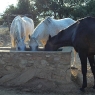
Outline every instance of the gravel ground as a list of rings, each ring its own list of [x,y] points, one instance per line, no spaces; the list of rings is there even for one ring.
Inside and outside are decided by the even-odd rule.
[[[42,93],[38,93],[28,92],[18,90],[15,88],[9,88],[0,86],[0,95],[95,95],[95,90],[94,90],[91,88],[87,88],[85,93],[80,92],[79,90],[80,89],[76,87],[77,91],[77,93],[75,93],[75,88],[74,91],[67,93],[62,92],[64,93],[57,93],[51,92],[53,93],[49,92],[45,93],[46,92]],[[4,27],[5,28],[0,27],[0,46],[3,47],[11,46],[10,40],[10,36],[9,33],[8,28]],[[77,55],[77,61],[76,68],[77,66],[80,71],[80,61]],[[73,56],[72,59],[73,61]]]
[[[85,93],[79,91],[76,93],[73,92],[75,91],[68,93],[53,93],[55,92],[49,93],[51,92],[45,93],[40,93],[26,92],[20,91],[12,88],[0,87],[0,95],[95,95],[95,90],[94,90],[90,88],[89,87],[89,91],[88,89]]]

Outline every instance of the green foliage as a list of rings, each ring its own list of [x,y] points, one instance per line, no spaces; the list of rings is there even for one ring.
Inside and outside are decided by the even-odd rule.
[[[15,7],[13,6],[15,5],[10,5],[9,8],[6,9],[5,14],[15,14],[17,12],[17,8]]]
[[[10,4],[9,8],[7,8],[4,14],[21,14],[23,15],[28,14],[32,16],[30,17],[34,20],[35,26],[44,18],[47,16],[52,16],[57,19],[58,17],[58,19],[61,18],[59,19],[66,17],[70,17],[76,20],[83,17],[88,16],[95,16],[95,0],[18,0],[18,2],[17,6],[11,5]],[[4,15],[2,19],[6,19],[7,17],[5,16]]]
[[[88,15],[93,16],[95,16],[95,0],[92,0],[86,4],[86,8]]]
[[[17,6],[18,10],[18,14],[30,14],[30,1],[28,0],[19,0]]]

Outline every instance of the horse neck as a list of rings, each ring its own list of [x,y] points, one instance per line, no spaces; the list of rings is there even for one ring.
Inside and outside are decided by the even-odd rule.
[[[66,19],[54,20],[54,22],[56,25],[59,31],[62,30],[66,29],[66,28],[75,23],[75,21],[69,18],[64,18]]]
[[[45,27],[43,22],[37,26],[34,30],[32,36],[32,38],[41,39],[39,40],[43,39],[44,36],[47,31],[45,31]],[[47,30],[47,29],[46,28],[46,30]]]
[[[21,35],[18,31],[18,34],[16,31],[16,39],[18,43],[21,39]]]
[[[23,35],[22,31],[23,33],[22,26],[20,28],[20,25],[16,25],[16,27],[15,27],[17,31],[15,31],[16,39],[18,41],[20,41],[23,37],[24,33]]]
[[[74,35],[78,25],[77,23],[76,23],[72,25],[68,28],[64,30],[63,30],[60,32],[59,33],[57,36],[57,40],[58,40],[57,44],[60,46],[73,46],[72,41],[74,39],[73,36],[74,38],[73,34]]]

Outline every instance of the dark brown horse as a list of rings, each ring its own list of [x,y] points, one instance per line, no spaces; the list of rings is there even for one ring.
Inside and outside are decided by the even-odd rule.
[[[70,46],[75,47],[73,48],[77,51],[75,52],[78,52],[81,62],[81,66],[83,77],[83,83],[81,88],[80,89],[81,91],[85,91],[84,90],[87,86],[87,59],[88,57],[89,61],[93,75],[94,75],[94,83],[93,87],[95,90],[95,63],[94,59],[95,51],[95,18],[93,17],[85,17],[87,18],[83,18],[77,21],[77,22],[66,29],[61,31],[62,32],[57,33],[59,34],[51,38],[50,36],[49,39],[46,44],[45,46],[45,50],[47,51],[51,51],[56,50],[61,47],[66,46]]]

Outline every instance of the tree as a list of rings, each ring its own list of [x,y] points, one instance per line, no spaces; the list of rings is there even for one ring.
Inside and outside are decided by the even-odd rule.
[[[86,7],[87,15],[91,16],[95,16],[95,0],[91,0],[90,2],[87,2]]]
[[[33,22],[37,24],[34,25],[37,25],[41,20],[47,16],[53,16],[56,20],[58,17],[58,19],[60,18],[61,19],[65,17],[70,17],[74,19],[78,19],[84,17],[88,15],[93,16],[95,16],[95,0],[18,0],[18,3],[16,7],[12,5],[8,6],[10,7],[6,9],[5,14],[20,14],[24,15],[26,14],[30,14],[32,19],[35,21]]]
[[[31,13],[30,10],[30,1],[28,0],[18,0],[17,9],[18,7],[18,14],[27,14]]]
[[[17,8],[12,4],[13,5],[9,5],[9,6],[5,11],[4,13],[7,14],[16,14],[17,12]]]

